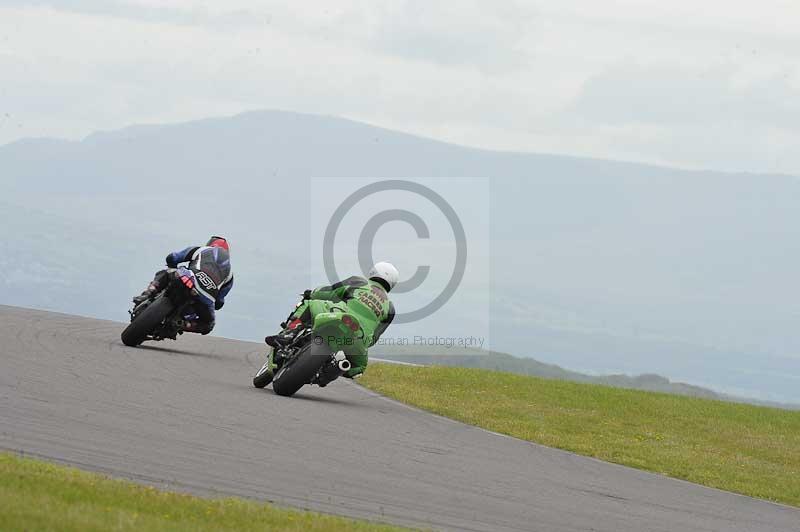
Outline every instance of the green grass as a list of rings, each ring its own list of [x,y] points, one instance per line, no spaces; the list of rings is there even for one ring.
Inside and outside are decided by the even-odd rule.
[[[360,381],[365,386],[390,397],[435,413],[504,434],[581,454],[747,495],[800,506],[800,412],[696,398],[531,377],[476,369],[437,367],[412,367],[373,363]]]
[[[284,531],[399,531],[404,529],[315,513],[282,509],[266,504],[234,498],[212,500],[158,490],[62,466],[0,453],[0,531],[184,531],[188,532],[257,530]]]

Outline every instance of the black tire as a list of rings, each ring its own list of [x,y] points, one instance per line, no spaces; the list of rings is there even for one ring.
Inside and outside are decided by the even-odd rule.
[[[286,363],[275,373],[273,383],[273,391],[277,394],[283,396],[292,396],[304,385],[310,382],[319,369],[330,359],[331,351],[325,343],[318,344],[312,341],[300,351],[298,355]]]
[[[263,388],[269,384],[273,379],[273,372],[267,368],[268,361],[259,371],[253,378],[253,383],[254,387],[259,389]]]
[[[135,347],[141,344],[155,329],[173,310],[173,306],[171,302],[168,298],[162,296],[154,301],[128,325],[121,335],[121,340],[126,346]]]

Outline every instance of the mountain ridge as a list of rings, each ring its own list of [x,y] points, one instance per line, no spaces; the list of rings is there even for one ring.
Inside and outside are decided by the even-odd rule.
[[[350,118],[327,114],[321,114],[273,109],[256,109],[234,114],[174,122],[156,123],[136,123],[112,129],[94,131],[77,140],[46,136],[42,137],[26,137],[0,145],[0,150],[11,146],[37,143],[73,145],[77,144],[94,145],[100,143],[134,139],[141,134],[146,134],[166,130],[176,131],[180,129],[221,124],[231,120],[288,117],[346,123],[368,130],[379,131],[389,135],[404,137],[411,140],[437,144],[443,147],[481,152],[487,154],[550,159],[568,162],[580,162],[595,163],[613,166],[621,165],[627,167],[669,172],[678,171],[689,174],[715,174],[727,176],[785,178],[796,180],[800,177],[790,174],[769,172],[761,173],[748,171],[736,172],[713,169],[680,167],[672,165],[641,162],[549,152],[495,149],[443,140],[417,133],[395,130],[381,125]]]

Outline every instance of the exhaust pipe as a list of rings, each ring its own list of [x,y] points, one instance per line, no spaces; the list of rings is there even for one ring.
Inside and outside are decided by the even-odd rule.
[[[342,351],[338,351],[333,355],[337,368],[343,373],[351,369],[351,365],[349,361],[348,361],[344,352]]]

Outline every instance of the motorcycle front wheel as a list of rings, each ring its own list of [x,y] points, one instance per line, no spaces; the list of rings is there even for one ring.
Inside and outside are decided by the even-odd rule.
[[[273,379],[273,372],[269,369],[270,361],[268,356],[268,359],[256,374],[253,379],[253,383],[254,387],[259,389],[263,388],[269,384]]]
[[[141,344],[164,320],[173,310],[173,306],[171,302],[168,298],[162,296],[153,301],[148,307],[131,322],[121,334],[121,340],[126,346],[135,347]]]

